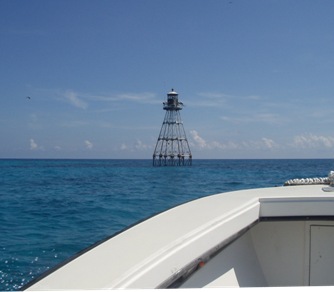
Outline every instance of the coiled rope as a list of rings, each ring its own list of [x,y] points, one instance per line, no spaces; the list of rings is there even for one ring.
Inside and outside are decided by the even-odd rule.
[[[301,178],[291,179],[285,182],[284,185],[285,186],[305,185],[310,185],[321,184],[334,186],[334,171],[330,171],[328,175],[328,177],[324,177],[306,178]]]

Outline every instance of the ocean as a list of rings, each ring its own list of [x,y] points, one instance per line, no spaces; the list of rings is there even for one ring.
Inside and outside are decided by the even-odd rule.
[[[326,177],[330,170],[334,170],[334,159],[273,160],[193,160],[193,165],[188,167],[152,167],[152,160],[27,160],[1,159],[0,167],[0,290],[18,290],[24,285],[45,271],[79,252],[83,249],[143,219],[182,203],[202,197],[218,193],[243,189],[280,186],[286,181],[293,178],[318,177]]]

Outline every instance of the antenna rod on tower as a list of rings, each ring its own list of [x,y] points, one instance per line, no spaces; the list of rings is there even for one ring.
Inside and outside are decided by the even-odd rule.
[[[188,166],[192,165],[192,156],[183,125],[180,113],[184,104],[178,100],[178,93],[172,89],[167,95],[167,101],[163,103],[163,108],[166,112],[165,116],[155,148],[153,155],[153,166]]]

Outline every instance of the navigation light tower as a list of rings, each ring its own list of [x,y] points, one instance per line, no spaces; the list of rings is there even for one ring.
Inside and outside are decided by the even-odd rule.
[[[166,112],[165,116],[156,145],[153,155],[153,166],[184,166],[192,164],[192,156],[181,119],[180,111],[184,104],[178,100],[178,93],[172,89],[167,95],[167,101],[163,103],[163,108]]]

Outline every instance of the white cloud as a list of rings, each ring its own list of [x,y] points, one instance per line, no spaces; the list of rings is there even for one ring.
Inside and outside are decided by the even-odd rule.
[[[34,139],[31,138],[30,141],[30,148],[31,150],[35,150],[38,149],[38,145],[37,144],[34,140]]]
[[[226,143],[222,143],[215,141],[208,142],[202,138],[196,130],[192,130],[191,132],[190,130],[191,138],[196,142],[191,145],[202,149],[237,149],[241,146],[236,143],[230,141]]]
[[[132,101],[140,103],[150,103],[148,104],[156,103],[160,103],[161,99],[158,100],[154,97],[157,96],[153,93],[147,92],[143,92],[145,93],[123,93],[107,95],[87,95],[88,98],[93,99],[96,101],[110,102],[117,101]]]
[[[262,141],[264,146],[269,149],[277,148],[278,146],[278,144],[276,142],[271,139],[267,138],[262,138],[261,141]]]
[[[137,94],[129,93],[125,93],[117,96],[117,99],[122,100],[130,100],[140,102],[145,102],[152,101],[152,97],[153,99],[155,95],[151,93],[141,93]]]
[[[200,99],[196,101],[192,101],[191,104],[194,106],[199,106],[204,107],[202,106],[209,107],[218,107],[222,106],[226,104],[226,102],[230,96],[227,95],[223,93],[211,92],[203,92],[198,94],[199,97],[200,95]]]
[[[310,134],[305,134],[307,135],[299,135],[295,136],[293,142],[293,146],[297,147],[306,148],[314,148],[321,147],[330,148],[334,146],[334,137]]]
[[[32,138],[29,140],[30,146],[30,150],[35,151],[35,150],[39,150],[44,151],[44,147],[37,144],[35,140]]]
[[[93,143],[88,140],[85,140],[84,142],[87,149],[91,150],[93,147]]]
[[[271,149],[278,148],[279,146],[274,140],[267,138],[261,138],[260,140],[238,141],[240,142],[229,141],[222,143],[215,141],[211,141],[209,142],[205,140],[200,136],[196,130],[189,131],[194,142],[194,143],[191,145],[200,149],[205,149],[209,150],[216,149],[228,150],[245,149]]]
[[[195,130],[191,130],[190,133],[192,137],[192,138],[196,143],[199,148],[207,148],[207,146],[208,146],[206,142],[203,138],[199,136],[198,132]]]
[[[152,145],[148,144],[146,144],[142,141],[138,139],[137,139],[135,143],[128,144],[124,143],[122,143],[119,147],[120,150],[123,151],[134,152],[139,151],[143,151],[143,152],[151,150],[153,147]]]
[[[151,146],[144,144],[141,140],[137,140],[135,146],[136,149],[139,150],[146,150],[151,148]]]
[[[76,93],[73,91],[69,90],[65,92],[65,98],[74,106],[81,109],[86,109],[88,106],[88,104],[79,98],[77,93]]]
[[[253,118],[254,121],[257,122],[272,123],[276,123],[281,124],[282,122],[282,118],[278,115],[274,113],[264,113],[256,115]]]
[[[120,147],[121,150],[127,150],[129,148],[126,144],[122,143]]]

